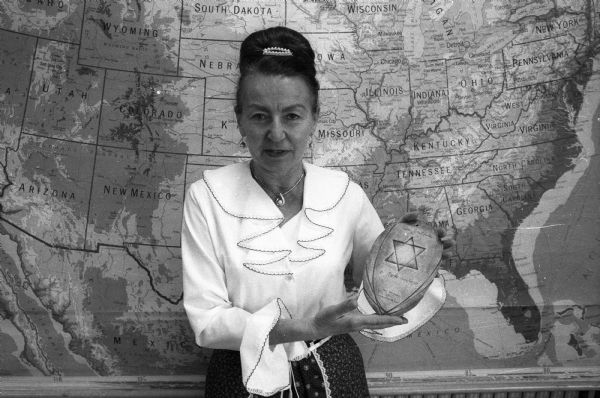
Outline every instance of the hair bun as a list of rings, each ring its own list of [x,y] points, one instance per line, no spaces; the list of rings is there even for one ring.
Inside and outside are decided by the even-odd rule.
[[[319,83],[316,77],[315,54],[308,40],[301,33],[286,27],[278,26],[251,33],[241,44],[239,61],[240,75],[236,97],[236,112],[240,111],[240,88],[245,78],[253,73],[258,73],[269,75],[295,77],[300,77],[305,81],[313,95],[314,99],[313,110],[318,112],[318,101]]]
[[[287,27],[277,26],[254,32],[249,35],[242,43],[240,50],[240,72],[243,73],[254,65],[260,62],[260,58],[267,56],[277,56],[282,58],[278,62],[285,62],[283,55],[292,57],[299,68],[304,70],[299,74],[311,74],[316,75],[316,69],[314,65],[315,54],[308,40],[300,33]]]

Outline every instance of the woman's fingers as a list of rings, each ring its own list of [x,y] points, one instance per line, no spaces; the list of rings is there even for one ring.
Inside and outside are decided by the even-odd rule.
[[[360,317],[361,329],[367,328],[372,329],[377,329],[400,325],[408,323],[407,319],[401,316],[383,315],[357,315],[357,317]]]
[[[312,320],[311,324],[316,338],[322,338],[327,336],[351,332],[356,330],[352,322],[348,322],[346,315],[357,309],[357,297],[352,297],[339,303],[323,308]]]
[[[400,222],[408,224],[416,223],[414,222],[418,221],[419,215],[419,213],[417,212],[410,212],[412,213],[408,213],[404,214],[400,220]]]
[[[455,242],[453,238],[451,236],[447,236],[447,232],[445,228],[439,227],[437,227],[436,230],[438,237],[438,238],[442,243],[444,245],[444,249],[450,248],[450,247],[454,246]]]
[[[442,243],[443,247],[442,258],[446,259],[452,256],[452,251],[451,249],[455,246],[455,242],[453,238],[447,235],[447,230],[442,227],[436,227],[435,230],[438,238]],[[420,212],[411,212],[404,215],[400,220],[400,222],[408,224],[413,224],[419,220]]]
[[[337,319],[350,312],[357,308],[357,296],[353,296],[339,303],[323,308],[317,315],[318,318],[325,321]]]
[[[388,315],[381,315],[373,314],[367,315],[357,312],[349,313],[337,320],[339,325],[344,332],[350,332],[359,331],[365,329],[380,329],[405,324],[408,322],[404,317]]]
[[[336,317],[340,317],[352,311],[357,309],[358,303],[358,297],[359,296],[355,295],[336,305],[332,306],[334,311],[334,315],[336,315]]]
[[[323,337],[330,335],[353,332],[365,329],[380,329],[404,324],[408,322],[404,317],[389,315],[379,315],[375,314],[367,315],[360,313],[357,309],[357,297],[355,296],[334,305],[326,307],[319,312],[313,319],[313,328],[316,336]]]
[[[455,242],[453,238],[446,236],[439,240],[441,240],[443,247],[442,258],[448,258],[452,255],[453,251],[453,247],[455,246]]]
[[[438,239],[443,240],[443,239],[446,235],[446,229],[441,227],[437,227],[436,230],[437,236],[438,234]]]
[[[445,237],[445,238],[441,240],[444,249],[447,249],[453,247],[455,244],[455,242],[453,238],[449,237]]]
[[[436,230],[438,237],[438,238],[441,242],[443,246],[442,258],[449,258],[452,254],[452,250],[449,249],[451,249],[455,246],[455,242],[453,238],[449,236],[447,236],[447,232],[445,228],[439,227],[437,227]]]

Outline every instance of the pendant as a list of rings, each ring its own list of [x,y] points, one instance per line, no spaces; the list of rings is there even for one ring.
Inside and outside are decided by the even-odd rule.
[[[276,205],[276,206],[281,207],[285,205],[285,200],[282,194],[281,193],[277,193],[275,198],[274,201]]]

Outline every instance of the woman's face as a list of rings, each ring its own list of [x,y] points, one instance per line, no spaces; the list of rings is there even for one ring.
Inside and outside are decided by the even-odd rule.
[[[255,73],[246,77],[242,82],[239,109],[237,116],[238,127],[245,140],[251,155],[255,163],[255,168],[274,174],[284,174],[294,172],[298,167],[302,167],[302,158],[311,135],[316,127],[317,115],[313,110],[315,100],[308,86],[301,77],[273,76]]]

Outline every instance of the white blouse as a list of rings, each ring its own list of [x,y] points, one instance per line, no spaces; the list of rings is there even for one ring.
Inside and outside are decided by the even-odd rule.
[[[342,172],[304,163],[306,173],[302,211],[282,226],[283,214],[251,176],[248,161],[204,172],[204,178],[190,185],[184,205],[182,243],[184,305],[198,345],[210,348],[237,350],[241,353],[243,382],[249,392],[264,395],[270,395],[289,388],[289,362],[309,355],[308,346],[303,342],[269,345],[269,333],[280,318],[299,318],[312,317],[322,308],[345,300],[344,271],[348,264],[363,264],[375,239],[383,230],[382,223],[363,190]]]

